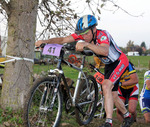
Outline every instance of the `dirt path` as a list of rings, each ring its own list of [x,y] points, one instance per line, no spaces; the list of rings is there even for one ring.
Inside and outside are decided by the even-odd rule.
[[[75,125],[73,123],[69,124],[71,123],[62,123],[60,127],[98,127],[104,123],[105,121],[105,119],[94,118],[91,123],[85,126],[81,126]],[[133,124],[131,127],[150,127],[150,124],[146,124],[143,116],[139,117],[137,117],[137,121],[134,123]],[[118,121],[116,117],[114,117],[113,120],[113,127],[121,127],[121,122]]]

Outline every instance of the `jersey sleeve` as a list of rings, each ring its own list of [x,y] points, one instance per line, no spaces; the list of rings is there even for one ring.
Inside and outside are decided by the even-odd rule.
[[[132,73],[136,73],[136,70],[134,66],[130,61],[129,63],[129,67],[128,65],[129,69],[129,75],[134,74]]]
[[[100,44],[104,43],[110,45],[109,36],[111,35],[106,31],[99,31],[97,34],[97,42]]]
[[[146,80],[150,80],[150,71],[146,71],[148,72],[145,72],[144,77],[145,82]]]
[[[83,37],[80,35],[78,35],[74,33],[70,35],[75,39],[75,41],[83,40]]]

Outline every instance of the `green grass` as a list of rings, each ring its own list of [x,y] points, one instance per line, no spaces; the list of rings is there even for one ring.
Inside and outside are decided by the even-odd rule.
[[[150,56],[128,56],[128,59],[133,63],[136,68],[145,69],[150,69]]]
[[[21,125],[22,126],[23,125],[22,112],[21,110],[20,112],[20,110],[14,113],[12,109],[13,108],[7,107],[6,107],[4,111],[1,107],[0,110],[0,127],[3,125],[6,126],[4,125],[11,127],[9,126],[14,127],[19,127]]]

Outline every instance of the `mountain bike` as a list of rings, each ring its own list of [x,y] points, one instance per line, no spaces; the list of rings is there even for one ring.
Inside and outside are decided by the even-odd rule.
[[[86,50],[82,52],[82,58],[81,65],[82,66],[78,67],[70,63],[64,59],[64,55],[66,50],[69,50],[66,45],[59,48],[59,54],[57,48],[61,46],[57,44],[48,44],[43,48],[46,49],[45,47],[48,46],[47,51],[50,55],[54,55],[56,51],[58,56],[58,61],[56,69],[50,69],[48,76],[39,78],[35,81],[33,86],[30,90],[27,96],[24,107],[24,125],[30,127],[58,127],[60,123],[62,114],[63,106],[63,96],[60,87],[61,82],[63,82],[66,90],[67,96],[68,98],[66,99],[65,106],[68,111],[72,106],[74,109],[74,111],[76,119],[79,125],[85,125],[89,123],[92,119],[96,110],[96,108],[98,97],[98,89],[96,81],[94,77],[90,75],[87,75],[83,70],[86,56],[90,56],[94,54],[90,51]],[[67,65],[67,66],[76,70],[79,71],[78,76],[76,82],[75,89],[72,84],[68,85],[62,66],[63,63]],[[73,88],[73,93],[72,91]]]

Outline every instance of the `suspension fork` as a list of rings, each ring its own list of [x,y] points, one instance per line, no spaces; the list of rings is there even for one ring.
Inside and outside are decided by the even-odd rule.
[[[55,74],[57,71],[59,73],[57,81],[57,83],[58,84],[54,85],[54,88],[53,93],[54,91],[52,101],[49,108],[48,109],[52,111],[52,107],[53,108],[56,97],[56,95],[57,95],[60,84],[60,83],[62,76],[61,74],[63,74],[63,71],[58,69],[53,69],[55,70],[50,70],[50,72]]]
[[[56,96],[58,92],[60,81],[58,79],[56,87],[54,87],[54,91],[52,101],[50,105],[50,110],[52,110],[52,108],[53,108],[56,97]]]
[[[46,85],[44,89],[44,94],[42,96],[42,100],[40,105],[43,106],[44,106],[47,94],[48,90],[48,85]]]

